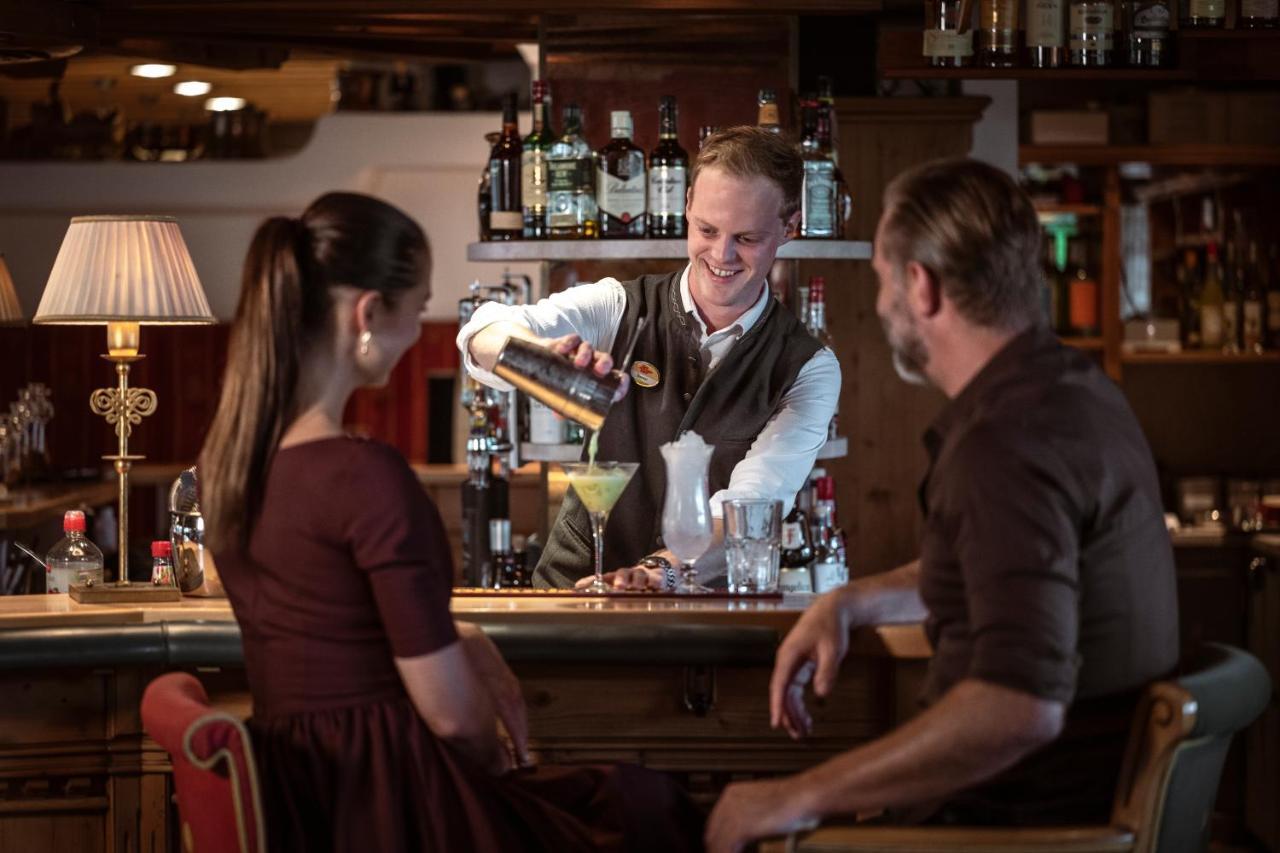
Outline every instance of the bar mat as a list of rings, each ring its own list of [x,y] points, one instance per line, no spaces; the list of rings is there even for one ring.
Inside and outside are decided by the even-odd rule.
[[[715,591],[699,594],[680,594],[669,591],[622,590],[603,594],[564,589],[536,588],[511,588],[497,589],[462,587],[454,587],[452,591],[453,597],[474,597],[478,598],[493,597],[564,598],[635,598],[654,599],[665,598],[687,600],[782,600],[783,594],[779,592],[769,593],[733,593],[726,591]]]

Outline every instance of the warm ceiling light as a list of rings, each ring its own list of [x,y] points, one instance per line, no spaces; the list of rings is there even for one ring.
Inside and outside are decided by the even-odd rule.
[[[205,95],[211,90],[212,86],[210,82],[190,80],[192,81],[183,81],[175,84],[173,91],[177,94],[182,96],[195,97]]]
[[[131,67],[130,72],[133,76],[156,79],[172,76],[176,73],[176,66],[169,64],[148,63],[135,65]]]
[[[245,99],[237,97],[228,97],[227,96],[210,98],[205,101],[204,108],[209,111],[233,111],[243,109],[246,105]]]

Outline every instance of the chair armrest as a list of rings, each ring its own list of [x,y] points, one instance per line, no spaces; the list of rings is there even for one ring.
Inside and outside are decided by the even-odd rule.
[[[967,850],[988,853],[1126,853],[1134,848],[1133,833],[1111,827],[1014,828],[831,826],[781,839],[765,840],[758,845],[759,853],[949,853]]]

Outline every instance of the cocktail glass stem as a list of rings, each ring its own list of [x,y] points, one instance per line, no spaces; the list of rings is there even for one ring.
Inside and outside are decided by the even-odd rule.
[[[603,576],[604,530],[607,519],[607,513],[600,511],[590,511],[590,516],[592,527],[594,547],[594,560],[595,578],[591,585],[587,587],[587,591],[593,593],[609,593],[609,587],[604,583]]]

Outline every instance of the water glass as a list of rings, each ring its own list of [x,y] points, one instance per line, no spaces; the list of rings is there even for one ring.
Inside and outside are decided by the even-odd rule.
[[[778,590],[781,528],[782,522],[781,501],[770,499],[728,499],[723,503],[728,584],[729,591],[736,593],[770,593]]]

